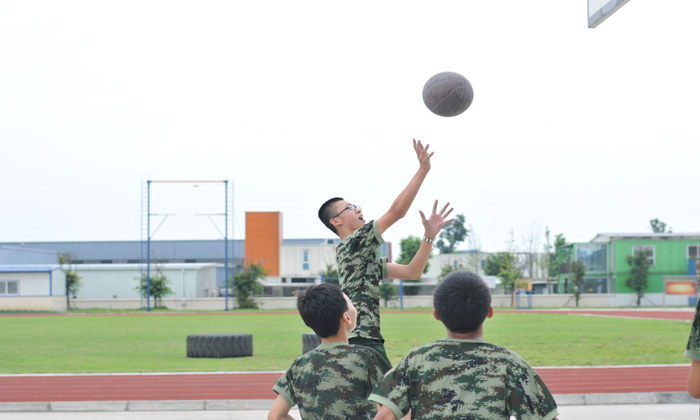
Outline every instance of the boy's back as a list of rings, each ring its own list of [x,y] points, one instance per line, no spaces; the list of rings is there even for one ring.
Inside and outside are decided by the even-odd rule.
[[[382,405],[375,420],[401,419],[410,409],[412,417],[425,420],[438,419],[506,420],[513,416],[519,420],[554,420],[558,414],[556,404],[550,392],[534,370],[516,353],[483,341],[484,320],[493,316],[490,292],[487,285],[476,273],[461,270],[452,272],[443,278],[433,293],[433,316],[444,324],[447,330],[447,338],[413,349],[396,367],[386,374],[381,384],[376,387],[369,399]]]
[[[368,396],[390,366],[373,350],[367,347],[337,343],[323,343],[313,350],[297,358],[287,372],[276,383],[273,390],[286,399],[290,406],[298,404],[301,416],[305,419],[372,419],[376,412],[375,405],[367,401]]]
[[[520,419],[552,419],[557,415],[556,403],[537,373],[517,354],[504,348],[490,344],[478,339],[466,339],[446,338],[413,349],[385,378],[371,396],[369,400],[388,406],[399,419],[411,409],[413,418],[428,419],[465,419],[482,420],[509,419],[512,414]]]

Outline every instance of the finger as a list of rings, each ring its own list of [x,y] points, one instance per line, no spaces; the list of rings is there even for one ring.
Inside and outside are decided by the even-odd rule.
[[[451,219],[443,223],[443,226],[447,225],[448,224],[449,224],[455,220],[456,219]]]
[[[449,207],[450,203],[448,203],[450,202],[446,203],[442,209],[441,208],[440,214],[444,213],[447,208]],[[437,200],[436,203],[437,205]]]
[[[435,200],[433,207],[432,213],[435,214],[436,214],[436,212],[438,204],[438,200]]]
[[[424,213],[420,210],[419,211],[419,212],[421,216],[422,221],[425,222],[426,220]]]
[[[448,216],[452,213],[453,209],[452,207],[449,211],[442,216],[444,218],[448,217]]]

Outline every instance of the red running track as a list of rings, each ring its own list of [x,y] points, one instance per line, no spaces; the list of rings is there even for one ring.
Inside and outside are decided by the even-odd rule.
[[[193,400],[273,400],[277,395],[270,389],[282,373],[257,373],[165,374],[63,375],[0,376],[0,402],[108,401]],[[685,392],[689,365],[653,365],[655,366],[603,367],[537,368],[538,372],[553,394],[625,393],[658,392]]]

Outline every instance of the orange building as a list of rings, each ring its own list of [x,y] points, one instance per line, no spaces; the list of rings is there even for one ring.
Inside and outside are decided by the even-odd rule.
[[[246,212],[245,266],[255,263],[263,266],[267,271],[267,276],[280,276],[280,251],[283,240],[282,235],[282,212]]]

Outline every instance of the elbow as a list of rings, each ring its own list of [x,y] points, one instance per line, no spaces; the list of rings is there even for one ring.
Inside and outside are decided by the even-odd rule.
[[[694,385],[689,384],[688,388],[688,392],[690,395],[692,397],[696,399],[700,399],[700,386]]]
[[[422,272],[418,271],[411,271],[407,273],[404,279],[405,280],[420,280],[420,279],[422,276]]]

